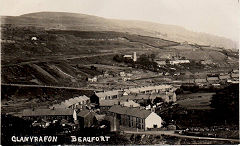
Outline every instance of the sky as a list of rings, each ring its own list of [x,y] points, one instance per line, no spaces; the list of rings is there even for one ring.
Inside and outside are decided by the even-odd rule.
[[[81,13],[109,18],[120,19],[141,20],[146,21],[155,22],[163,24],[170,24],[182,26],[189,30],[208,33],[229,38],[235,41],[239,41],[240,27],[240,5],[239,0],[0,0],[0,15],[9,16],[18,16],[23,14],[37,12],[46,11],[69,12],[77,13]]]

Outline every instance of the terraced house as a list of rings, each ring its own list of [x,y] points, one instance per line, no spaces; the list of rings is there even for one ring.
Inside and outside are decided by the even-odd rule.
[[[69,99],[64,101],[59,104],[55,104],[49,108],[63,108],[78,109],[82,109],[89,104],[90,104],[90,98],[84,95],[85,96],[80,96],[72,98]]]
[[[158,128],[162,127],[162,122],[163,122],[162,118],[155,113],[150,111],[150,110],[141,109],[140,107],[126,107],[119,105],[115,105],[111,107],[108,112],[109,115],[114,117],[118,120],[120,125],[127,127],[134,128],[143,129],[141,130],[146,130],[154,128]]]

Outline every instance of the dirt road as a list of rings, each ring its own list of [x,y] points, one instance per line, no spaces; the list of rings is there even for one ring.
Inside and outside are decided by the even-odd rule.
[[[166,135],[178,137],[185,138],[197,139],[208,140],[212,140],[227,141],[236,142],[240,143],[240,140],[238,139],[234,139],[218,138],[206,137],[190,136],[178,134],[173,131],[145,131],[141,132],[131,131],[124,131],[124,133],[133,134],[138,134],[153,135]]]

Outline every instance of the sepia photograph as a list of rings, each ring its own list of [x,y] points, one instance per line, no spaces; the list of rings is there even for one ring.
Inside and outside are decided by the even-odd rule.
[[[239,0],[0,0],[0,32],[1,68],[1,145],[161,145],[239,145],[239,63],[240,5]]]

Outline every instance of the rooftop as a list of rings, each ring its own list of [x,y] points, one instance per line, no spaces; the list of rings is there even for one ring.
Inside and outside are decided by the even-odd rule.
[[[84,95],[83,96],[79,96],[77,97],[71,98],[60,103],[61,104],[56,104],[51,107],[58,108],[67,108],[74,104],[89,100],[90,100],[90,98]]]
[[[93,113],[91,114],[95,114],[95,113],[89,110],[84,110],[80,111],[78,114],[77,112],[77,116],[81,117],[85,117],[90,114]]]
[[[73,110],[71,109],[60,108],[57,108],[53,109],[33,109],[35,110],[31,109],[26,109],[22,111],[22,116],[26,116],[24,117],[29,116],[56,116],[60,115],[58,116],[65,115],[73,115]]]
[[[99,106],[112,106],[118,104],[119,101],[117,99],[109,100],[108,100],[103,99],[99,100]]]
[[[142,109],[141,109],[138,107],[127,107],[119,105],[116,105],[112,106],[109,110],[109,112],[111,112],[123,115],[127,115],[141,118],[146,119],[152,112],[148,110]]]
[[[106,98],[104,97],[118,95],[119,94],[119,90],[114,90],[110,91],[100,92],[96,93],[97,96],[101,98]]]

